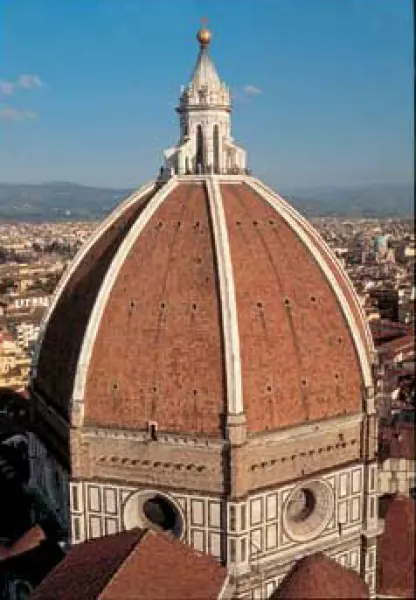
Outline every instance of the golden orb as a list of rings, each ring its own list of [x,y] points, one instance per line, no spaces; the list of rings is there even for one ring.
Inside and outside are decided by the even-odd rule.
[[[211,38],[211,32],[207,29],[203,27],[197,33],[197,39],[201,46],[204,46],[209,45]]]

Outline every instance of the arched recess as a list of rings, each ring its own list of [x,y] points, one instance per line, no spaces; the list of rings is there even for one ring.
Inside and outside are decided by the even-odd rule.
[[[220,146],[219,133],[219,128],[218,124],[215,124],[213,130],[213,134],[214,156],[214,173],[219,173],[220,171],[220,151],[219,144]]]
[[[204,173],[204,139],[202,127],[200,124],[197,126],[196,137],[196,173]]]

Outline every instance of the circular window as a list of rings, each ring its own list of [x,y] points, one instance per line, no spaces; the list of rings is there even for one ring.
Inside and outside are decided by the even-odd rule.
[[[124,527],[128,529],[139,527],[144,529],[149,528],[158,531],[162,531],[170,533],[176,537],[181,537],[183,532],[183,520],[180,509],[172,499],[155,491],[147,491],[134,493],[128,498],[124,506],[123,515]]]
[[[151,498],[150,498],[143,503],[143,512],[148,521],[154,526],[164,531],[170,531],[174,529],[177,517],[177,511],[170,502],[161,496],[156,496]]]
[[[309,488],[298,488],[289,500],[287,508],[287,514],[289,519],[294,522],[303,522],[311,515],[315,507],[316,501],[314,494]]]
[[[305,541],[318,536],[325,528],[333,515],[334,505],[334,501],[332,488],[324,481],[313,481],[295,488],[289,496],[284,506],[283,521],[287,535],[295,541]]]

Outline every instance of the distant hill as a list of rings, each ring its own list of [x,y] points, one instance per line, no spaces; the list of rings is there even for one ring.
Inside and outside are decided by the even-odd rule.
[[[0,183],[0,219],[8,221],[50,221],[97,220],[101,219],[117,204],[132,191],[128,189],[115,189],[87,186],[63,182],[53,182],[41,184],[14,184]],[[278,189],[279,192],[307,217],[327,216],[376,217],[405,217],[412,216],[414,209],[414,194],[412,184],[377,184],[364,186],[329,188]]]
[[[414,213],[414,186],[409,183],[396,183],[386,184],[376,183],[378,184],[346,187],[337,187],[315,188],[281,191],[290,202],[304,214],[309,217],[327,216],[377,218],[400,217],[411,217]]]
[[[5,220],[32,221],[93,220],[102,218],[118,203],[131,192],[127,189],[115,189],[94,187],[62,182],[53,182],[41,184],[16,184],[0,183],[0,219]]]

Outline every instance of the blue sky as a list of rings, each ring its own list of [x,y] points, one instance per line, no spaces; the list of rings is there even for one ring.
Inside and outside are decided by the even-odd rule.
[[[213,35],[211,55],[222,78],[229,84],[235,96],[233,130],[236,141],[247,149],[253,172],[279,188],[355,184],[412,180],[413,85],[412,56],[413,50],[411,0],[0,0],[2,27],[0,45],[0,181],[20,182],[65,181],[108,186],[137,186],[155,175],[162,161],[162,151],[178,140],[178,122],[174,111],[181,84],[187,84],[198,51],[195,35],[201,16],[207,16]]]

